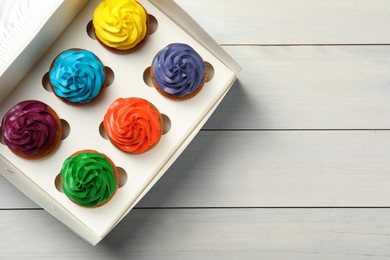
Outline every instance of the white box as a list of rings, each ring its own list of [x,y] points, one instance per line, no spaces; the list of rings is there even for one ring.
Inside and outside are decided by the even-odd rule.
[[[10,107],[23,100],[34,99],[43,101],[52,107],[60,117],[70,125],[70,133],[53,155],[48,158],[37,161],[27,161],[16,156],[4,145],[0,143],[0,170],[5,177],[38,204],[90,243],[96,245],[137,203],[165,172],[190,142],[213,112],[236,79],[239,67],[186,13],[171,0],[139,0],[149,14],[156,18],[158,25],[157,31],[150,35],[145,45],[134,53],[123,55],[114,54],[106,50],[95,40],[89,37],[86,29],[99,0],[94,0],[89,2],[28,74],[0,104],[0,118],[4,115]],[[83,48],[93,51],[102,61],[104,65],[110,67],[115,75],[113,84],[107,88],[102,99],[88,107],[73,107],[62,102],[44,88],[42,81],[52,61],[59,52],[71,48]],[[102,207],[91,209],[77,206],[55,187],[55,180],[65,159],[75,152],[83,149],[93,149],[108,155],[116,165],[124,169],[127,174],[127,183],[119,189],[111,201]],[[100,135],[99,128],[108,107],[117,97],[131,97],[133,96],[145,98],[151,102],[165,115],[170,119],[171,127],[168,133],[164,134],[159,143],[153,150],[141,155],[131,155],[120,151]],[[184,42],[192,46],[213,69],[213,77],[196,97],[186,101],[178,102],[167,99],[145,83],[143,75],[150,65],[155,54],[168,44],[174,42]]]

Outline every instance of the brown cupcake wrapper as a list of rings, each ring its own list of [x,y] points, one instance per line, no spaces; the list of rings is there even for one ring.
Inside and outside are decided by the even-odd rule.
[[[177,101],[184,101],[190,99],[194,97],[201,91],[205,84],[207,76],[207,71],[205,71],[204,78],[202,82],[198,88],[193,92],[184,96],[179,97],[165,92],[163,89],[161,89],[157,82],[156,82],[153,69],[153,66],[150,66],[150,75],[152,83],[156,90],[162,95],[172,100]]]

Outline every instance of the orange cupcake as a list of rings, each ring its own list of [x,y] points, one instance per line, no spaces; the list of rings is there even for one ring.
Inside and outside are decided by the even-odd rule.
[[[163,120],[157,108],[151,103],[144,99],[132,97],[134,98],[120,98],[113,102],[108,109],[104,117],[104,129],[112,144],[124,152],[135,154],[140,154],[150,150],[157,145],[161,137],[163,129]]]

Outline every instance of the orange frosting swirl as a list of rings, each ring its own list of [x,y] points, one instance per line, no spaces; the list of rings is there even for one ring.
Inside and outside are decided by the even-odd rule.
[[[162,133],[161,116],[157,109],[150,103],[146,100],[141,98],[119,98],[110,105],[104,117],[104,128],[111,142],[118,148],[123,151],[128,153],[139,154],[148,150],[155,146],[159,141]]]

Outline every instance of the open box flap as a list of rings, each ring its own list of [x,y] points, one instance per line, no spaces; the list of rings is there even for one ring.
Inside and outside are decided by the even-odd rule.
[[[0,36],[4,36],[0,41],[0,103],[24,77],[45,52],[55,41],[88,1],[86,0],[59,0],[41,1],[4,1],[0,3],[0,32]],[[2,35],[3,31],[5,35]]]

